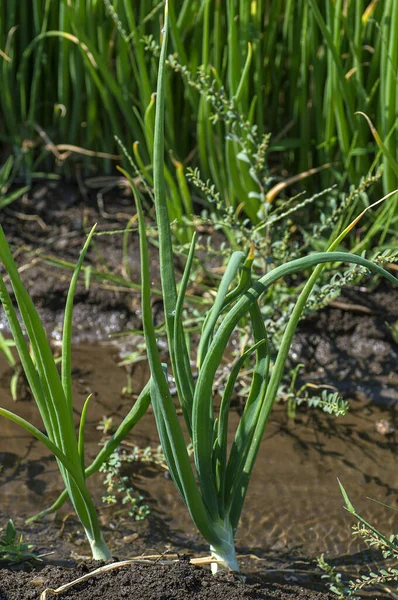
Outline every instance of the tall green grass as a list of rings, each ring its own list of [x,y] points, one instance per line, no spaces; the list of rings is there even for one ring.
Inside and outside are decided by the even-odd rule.
[[[398,9],[394,1],[339,0],[283,2],[279,0],[255,0],[251,1],[175,0],[170,6],[171,66],[166,73],[166,88],[173,91],[173,102],[166,101],[166,146],[174,150],[176,161],[166,160],[166,179],[176,220],[192,210],[192,202],[180,164],[198,165],[204,179],[211,178],[216,184],[226,205],[236,208],[243,202],[247,214],[254,222],[276,177],[293,175],[330,162],[332,166],[320,175],[322,186],[342,177],[355,185],[370,170],[378,150],[366,123],[355,111],[362,111],[371,118],[391,157],[397,162],[397,101]],[[115,133],[130,151],[134,142],[136,159],[145,169],[151,184],[153,156],[152,138],[154,122],[155,61],[142,42],[144,35],[159,40],[163,2],[141,0],[136,6],[127,0],[77,0],[71,5],[67,1],[29,0],[23,4],[5,0],[0,7],[0,40],[2,79],[0,139],[7,144],[28,176],[55,163],[62,172],[76,161],[84,163],[89,173],[95,163],[100,170],[112,171],[119,149],[114,139]],[[250,153],[255,155],[257,146],[250,138],[250,128],[255,128],[260,144],[263,133],[272,132],[267,162],[260,176],[254,173]],[[396,187],[396,172],[384,153],[383,188],[386,194]],[[226,100],[229,114],[220,119],[215,93]],[[241,124],[247,124],[242,140]],[[81,149],[94,153],[85,157]]]

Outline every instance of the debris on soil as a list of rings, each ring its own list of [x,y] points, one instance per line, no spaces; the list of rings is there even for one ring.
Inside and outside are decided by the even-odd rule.
[[[136,563],[91,577],[58,595],[63,600],[120,600],[125,597],[131,600],[270,600],[332,600],[335,596],[329,593],[315,592],[289,582],[285,584],[266,582],[249,577],[245,583],[233,575],[226,573],[214,576],[208,570],[192,565],[186,558],[170,565],[158,564],[151,565]],[[20,571],[0,570],[0,600],[28,600],[39,599],[42,592],[49,587],[53,590],[98,568],[99,563],[92,561],[71,569],[52,566],[47,566],[40,571]],[[54,595],[49,592],[46,598],[51,599]]]
[[[384,436],[389,435],[395,433],[396,429],[389,420],[385,419],[381,419],[376,422],[376,431],[382,435]]]

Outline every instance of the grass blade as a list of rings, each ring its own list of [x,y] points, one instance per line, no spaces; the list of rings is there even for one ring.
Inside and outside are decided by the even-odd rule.
[[[97,225],[94,225],[89,234],[80,255],[74,270],[67,296],[63,328],[62,347],[62,363],[61,370],[62,384],[66,399],[72,410],[72,390],[71,367],[71,351],[72,329],[73,303],[77,284],[83,261],[95,231]]]

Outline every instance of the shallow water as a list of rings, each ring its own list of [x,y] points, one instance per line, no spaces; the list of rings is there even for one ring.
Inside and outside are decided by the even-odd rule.
[[[237,538],[238,552],[263,557],[268,551],[297,552],[307,557],[317,557],[321,553],[342,558],[358,553],[365,545],[350,534],[353,521],[344,509],[336,478],[340,477],[355,507],[367,520],[387,534],[397,531],[396,512],[370,501],[366,497],[397,507],[398,489],[396,483],[397,450],[396,417],[394,408],[369,402],[362,394],[351,400],[351,410],[346,417],[337,419],[313,410],[300,410],[295,423],[288,421],[284,404],[276,405],[265,434],[250,486]],[[132,484],[144,495],[152,511],[146,522],[138,523],[126,518],[120,507],[100,509],[101,519],[121,554],[124,543],[132,542],[131,550],[134,554],[134,541],[138,535],[155,549],[168,545],[177,552],[198,547],[198,535],[171,482],[162,470],[152,466],[136,464],[132,476]],[[2,420],[0,442],[0,491],[2,520],[30,515],[47,506],[63,488],[55,462],[42,445],[12,423]],[[96,428],[101,417],[113,415],[116,423],[127,413],[132,401],[131,397],[123,397],[121,391],[126,382],[126,372],[117,366],[118,356],[116,349],[110,346],[97,344],[76,346],[73,353],[74,395],[76,421],[88,393],[93,393],[86,430],[86,461],[90,460],[96,453],[101,434]],[[13,403],[8,390],[9,370],[3,361],[0,365],[1,404],[41,427],[35,403],[29,399]],[[129,441],[141,447],[156,446],[158,442],[153,415],[148,413],[130,434]],[[133,373],[133,390],[138,393],[146,381],[147,374],[141,363],[137,363]],[[99,506],[103,489],[100,476],[94,476],[89,483]],[[379,425],[382,420],[389,422],[391,433],[384,436]],[[238,412],[231,412],[231,435],[238,422]],[[60,513],[63,518],[71,509],[65,506]],[[49,517],[43,521],[49,526],[53,518]]]

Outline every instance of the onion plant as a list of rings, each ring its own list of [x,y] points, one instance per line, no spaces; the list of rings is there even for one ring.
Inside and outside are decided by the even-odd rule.
[[[84,426],[87,402],[82,413],[79,435],[74,432],[70,370],[72,309],[74,289],[91,234],[76,267],[67,299],[64,328],[61,377],[58,373],[42,324],[21,281],[3,232],[0,230],[0,257],[9,276],[33,354],[32,359],[4,280],[0,278],[0,298],[6,311],[22,364],[38,406],[47,434],[5,409],[0,409],[0,414],[20,424],[44,443],[56,456],[66,488],[57,505],[69,496],[86,531],[95,558],[105,558],[110,554],[101,535],[93,502],[87,490],[85,478],[98,469],[145,410],[151,398],[162,447],[173,479],[199,531],[208,542],[214,557],[213,571],[220,564],[238,571],[234,540],[256,456],[280,384],[292,338],[306,302],[326,262],[349,262],[371,270],[397,284],[398,280],[379,266],[360,256],[336,251],[339,244],[358,219],[353,222],[331,243],[329,250],[286,262],[257,279],[251,273],[254,252],[234,252],[230,258],[213,305],[204,322],[197,355],[198,379],[194,380],[182,320],[185,296],[195,255],[196,235],[192,240],[185,270],[178,286],[174,270],[170,222],[176,216],[168,212],[175,207],[172,176],[165,166],[165,97],[168,89],[167,121],[170,140],[177,142],[175,108],[181,107],[171,95],[170,79],[166,79],[167,42],[170,32],[183,65],[186,58],[183,31],[195,32],[196,17],[205,21],[203,40],[209,40],[211,10],[209,1],[201,3],[183,0],[178,18],[175,4],[166,5],[164,33],[158,72],[156,103],[147,80],[143,86],[145,117],[127,114],[131,103],[123,87],[117,86],[104,57],[105,38],[96,41],[95,36],[102,29],[92,27],[93,18],[84,18],[87,3],[79,2],[75,12],[65,0],[60,3],[59,20],[69,28],[66,32],[49,28],[50,2],[45,2],[44,20],[35,38],[26,49],[18,71],[22,94],[26,98],[26,65],[34,48],[41,48],[34,65],[40,67],[44,45],[51,37],[61,41],[62,61],[74,64],[73,75],[77,84],[82,82],[82,65],[70,51],[72,47],[79,51],[111,118],[109,128],[120,134],[117,113],[122,113],[128,126],[146,142],[148,159],[153,163],[152,173],[157,223],[159,231],[159,259],[169,352],[186,431],[194,451],[194,466],[188,454],[187,444],[165,376],[166,367],[161,363],[151,311],[151,290],[146,233],[139,192],[131,179],[139,218],[143,322],[151,375],[151,380],[113,437],[90,466],[84,465]],[[291,314],[275,359],[271,361],[270,347],[259,303],[261,296],[279,279],[300,272],[307,273],[313,266],[315,271],[308,278]],[[229,52],[227,64],[230,91],[242,111],[253,93],[245,82],[251,67],[251,49],[241,71],[237,59],[246,54],[235,45],[238,35],[234,0],[228,0],[227,13]],[[235,328],[245,316],[252,327],[253,344],[234,362],[222,397],[217,417],[213,399],[213,382]],[[245,407],[229,452],[227,442],[229,407],[241,366],[252,356],[256,357],[253,376]],[[116,63],[117,74],[126,78],[125,69],[132,56],[137,81],[150,72],[139,46],[134,46],[134,54],[126,44]],[[228,147],[222,155],[221,187],[231,190],[230,177],[236,181],[241,161]],[[241,4],[240,20],[247,30],[253,15],[261,32],[262,22],[261,2],[252,2],[250,11]],[[28,106],[22,102],[24,118],[35,120],[39,89],[36,69]],[[69,81],[64,70],[60,70],[59,85],[65,95],[80,92]],[[135,43],[139,36],[130,3],[122,2]],[[187,97],[204,123],[207,117],[205,105],[187,91]],[[260,95],[249,113],[261,115],[264,86],[258,78],[255,83]],[[216,74],[223,64],[223,50],[214,36]],[[204,126],[199,135],[202,156],[206,155],[208,129]],[[7,52],[2,65],[10,82],[14,67]],[[221,158],[215,154],[217,144],[210,142],[214,170]],[[217,19],[217,32],[222,30],[223,19],[219,7],[213,16]],[[210,58],[203,43],[203,61],[206,72]],[[143,10],[153,3],[140,2],[140,18],[145,21]],[[9,112],[13,106],[9,93],[5,95]],[[96,123],[99,117],[92,102],[92,117]],[[90,30],[87,34],[80,28],[86,21]],[[177,174],[182,174],[180,162],[176,161]],[[78,124],[82,117],[74,115],[73,122]],[[79,112],[81,105],[78,101],[74,110]],[[240,202],[249,202],[250,198],[241,197]],[[187,191],[181,179],[180,189]],[[195,61],[189,66],[195,72]]]
[[[3,277],[0,274],[0,298],[6,314],[25,375],[37,405],[46,434],[18,415],[0,407],[0,415],[15,422],[47,446],[57,459],[60,472],[66,487],[64,497],[68,495],[82,524],[91,547],[93,559],[105,559],[110,556],[110,552],[102,536],[94,503],[86,485],[87,476],[98,470],[145,411],[149,403],[149,391],[147,385],[139,398],[114,435],[104,447],[91,465],[85,469],[84,444],[84,430],[89,398],[85,402],[81,415],[78,435],[75,430],[73,415],[71,366],[71,340],[73,300],[80,269],[95,228],[90,232],[74,271],[67,297],[63,330],[61,376],[58,371],[45,331],[32,301],[21,280],[3,231],[0,226],[0,258],[12,286],[24,328],[29,341],[26,340],[15,309]]]
[[[84,471],[84,428],[88,399],[82,412],[79,435],[77,438],[73,421],[72,388],[70,354],[73,297],[80,268],[93,232],[89,236],[78,261],[69,291],[65,314],[62,356],[62,373],[60,378],[44,329],[33,304],[20,279],[19,274],[3,232],[1,228],[0,233],[0,257],[10,279],[33,354],[32,358],[14,307],[3,278],[0,278],[0,298],[7,316],[24,371],[37,404],[46,431],[46,435],[24,419],[6,409],[0,408],[0,415],[8,418],[23,427],[48,447],[56,458],[70,498],[84,528],[92,550],[93,557],[98,559],[110,557],[110,553],[102,537],[94,504],[86,486]]]
[[[130,178],[136,201],[139,220],[143,325],[151,374],[150,393],[160,439],[172,478],[199,531],[210,545],[215,572],[219,565],[238,571],[234,540],[254,464],[265,428],[280,384],[292,338],[306,301],[325,263],[347,262],[362,266],[385,277],[396,285],[398,280],[385,270],[362,257],[334,250],[359,217],[335,240],[327,252],[311,254],[276,267],[255,281],[251,273],[253,253],[234,252],[231,256],[214,302],[204,321],[197,353],[198,378],[194,381],[182,320],[184,299],[195,254],[196,235],[193,237],[184,273],[178,286],[173,264],[173,253],[164,174],[164,132],[165,68],[170,16],[166,0],[164,35],[159,63],[154,138],[154,185],[156,216],[159,233],[159,260],[169,355],[187,435],[193,446],[194,467],[190,460],[185,436],[168,386],[167,367],[161,361],[151,312],[151,288],[146,231],[139,192]],[[312,267],[316,267],[306,283],[290,316],[281,345],[272,365],[266,329],[260,312],[259,299],[279,278],[306,271]],[[245,315],[251,321],[253,345],[234,362],[223,393],[217,416],[213,400],[213,381],[235,329]],[[256,356],[253,375],[245,406],[229,452],[227,442],[229,409],[235,383],[242,365],[252,355]],[[230,289],[237,276],[240,281]]]

